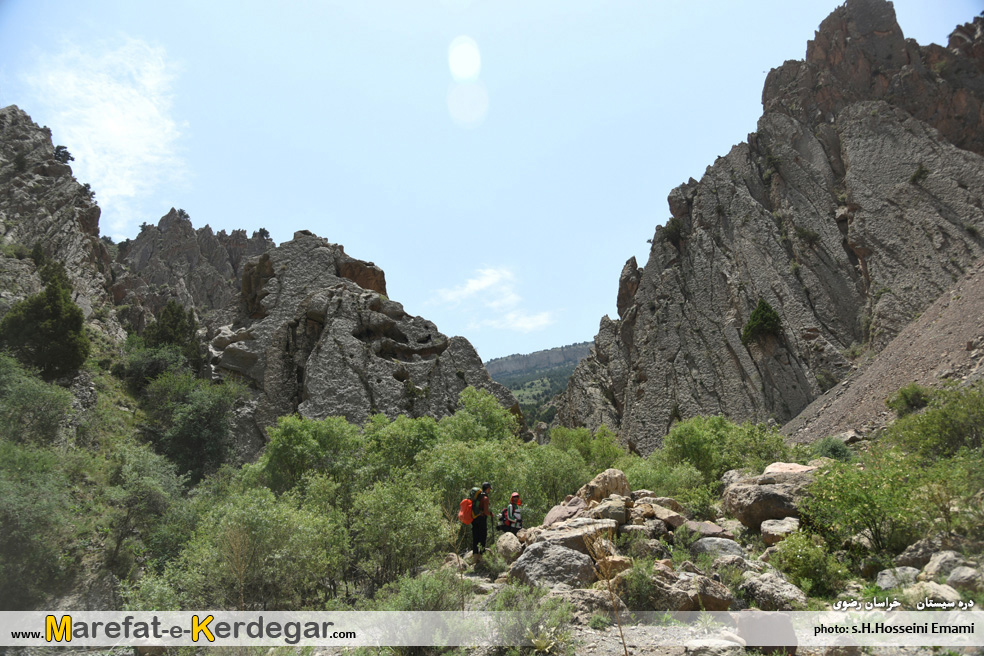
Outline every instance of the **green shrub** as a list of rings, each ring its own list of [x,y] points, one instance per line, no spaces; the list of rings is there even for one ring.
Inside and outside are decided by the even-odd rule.
[[[723,473],[731,469],[746,468],[761,470],[766,464],[787,458],[789,453],[781,433],[766,426],[747,423],[738,425],[720,416],[696,417],[674,424],[664,441],[664,447],[659,457],[672,464],[689,464],[696,468],[707,483],[718,481]]]
[[[744,326],[741,337],[742,344],[746,344],[770,335],[776,337],[781,337],[781,320],[779,315],[765,299],[760,298],[756,307],[752,312],[748,321]]]
[[[923,413],[902,416],[885,431],[887,439],[908,451],[930,459],[951,456],[965,448],[977,450],[984,447],[984,385],[978,383],[969,387],[946,389],[935,392],[929,406]]]
[[[512,622],[513,626],[498,626],[502,632],[520,641],[534,637],[546,638],[548,642],[554,643],[556,652],[564,651],[563,646],[570,641],[569,627],[573,614],[570,604],[560,598],[547,596],[547,590],[541,587],[533,587],[509,584],[503,587],[493,594],[488,603],[487,610],[497,612],[523,613],[522,619],[505,619],[503,623]]]
[[[838,545],[855,535],[861,535],[869,541],[875,551],[897,553],[913,542],[919,533],[921,519],[914,491],[922,484],[922,472],[897,451],[881,448],[872,448],[863,458],[863,468],[849,464],[837,463],[831,466],[823,476],[817,477],[809,487],[809,494],[801,509],[808,523],[830,543]]]
[[[445,542],[440,512],[433,500],[438,497],[433,490],[423,486],[415,478],[404,475],[376,482],[374,486],[357,494],[353,502],[352,531],[357,536],[355,561],[359,570],[369,585],[371,591],[404,575],[420,564],[437,555]]]
[[[446,568],[424,572],[418,576],[406,575],[395,582],[384,587],[377,596],[376,611],[441,611],[462,610],[465,600],[472,595],[472,584],[470,579],[460,577],[454,570]]]
[[[166,345],[155,347],[147,347],[143,339],[132,334],[128,338],[124,348],[125,354],[125,365],[114,367],[113,374],[127,383],[131,390],[138,393],[143,391],[151,381],[168,371],[177,371],[187,366],[187,361],[178,346],[172,345]]]
[[[680,249],[683,237],[683,223],[678,217],[672,216],[666,223],[661,234],[664,240],[668,241],[678,250]]]
[[[771,564],[790,577],[794,584],[813,595],[820,596],[836,595],[842,591],[842,585],[848,576],[848,571],[835,557],[826,551],[826,544],[821,537],[802,531],[798,531],[788,536],[780,542],[775,553],[770,560]]]
[[[601,426],[593,435],[587,428],[579,428],[571,429],[559,427],[550,430],[550,444],[563,451],[578,450],[590,472],[597,473],[612,467],[615,461],[627,452],[618,445],[616,435],[605,426]]]
[[[71,286],[60,263],[46,265],[41,277],[46,283],[45,289],[40,293],[14,304],[0,322],[0,344],[6,347],[22,361],[30,366],[38,368],[46,379],[58,378],[74,371],[85,362],[90,350],[89,340],[85,333],[83,312],[71,299]]]
[[[832,436],[827,436],[811,445],[810,450],[813,457],[824,458],[829,458],[843,462],[850,462],[854,460],[854,455],[850,448],[841,440]]]
[[[280,417],[276,427],[269,430],[270,440],[260,462],[272,489],[281,492],[294,487],[306,473],[316,471],[325,473],[337,482],[342,483],[352,480],[362,443],[362,438],[357,427],[349,423],[342,417],[330,417],[323,420],[308,419],[296,416]]]
[[[70,485],[59,465],[57,453],[0,440],[0,568],[0,610],[24,610],[33,607],[47,595],[56,593],[61,585],[66,582],[72,565],[70,546],[74,535],[73,524],[77,519],[73,501],[69,493]]]
[[[615,468],[622,470],[626,475],[632,489],[648,489],[658,495],[676,498],[691,488],[704,484],[703,475],[689,462],[672,464],[667,462],[655,452],[645,459],[635,455],[625,456],[615,463]]]
[[[928,176],[929,170],[920,162],[917,167],[915,171],[911,176],[908,183],[915,185],[920,184]]]
[[[42,381],[27,372],[13,358],[0,354],[0,434],[13,441],[36,443],[50,443],[56,438],[71,409],[72,395],[65,389]]]
[[[645,558],[636,558],[633,562],[631,567],[620,579],[618,593],[628,609],[634,611],[647,611],[654,610],[654,597],[656,590],[653,578],[653,560]]]
[[[810,247],[816,246],[820,241],[820,236],[817,232],[801,226],[796,226],[795,231],[796,237]]]
[[[215,384],[197,379],[189,372],[179,373],[171,371],[159,376],[147,387],[146,404],[151,421],[146,430],[158,448],[175,462],[182,473],[187,473],[194,483],[206,474],[214,471],[224,462],[228,449],[231,410],[243,395],[243,389],[234,384]]]
[[[148,347],[158,347],[168,345],[177,347],[195,372],[202,367],[201,347],[198,337],[198,325],[192,310],[186,310],[179,304],[171,298],[157,316],[156,321],[147,326],[143,333],[143,338]]]
[[[909,414],[925,407],[929,402],[932,396],[932,390],[914,383],[910,383],[900,389],[895,396],[886,401],[886,405],[897,413],[901,417]]]

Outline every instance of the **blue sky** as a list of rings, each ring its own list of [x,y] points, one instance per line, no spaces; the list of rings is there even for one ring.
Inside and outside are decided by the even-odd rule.
[[[618,274],[633,254],[644,265],[654,228],[668,219],[666,194],[747,137],[761,113],[761,90],[767,71],[788,59],[803,59],[807,41],[837,1],[505,0],[191,2],[0,0],[0,106],[18,104],[73,153],[76,177],[91,184],[103,209],[102,232],[118,239],[134,236],[142,222],[154,223],[173,206],[188,210],[196,227],[267,229],[278,243],[307,228],[386,270],[389,296],[436,323],[443,333],[468,337],[485,359],[592,339],[603,314],[614,316]],[[894,3],[904,33],[922,44],[944,41],[952,29],[984,10],[984,0],[899,0]]]

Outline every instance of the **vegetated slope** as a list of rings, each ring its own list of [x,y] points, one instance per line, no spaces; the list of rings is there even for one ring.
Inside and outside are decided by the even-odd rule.
[[[548,423],[552,421],[556,412],[555,398],[566,388],[569,378],[580,360],[588,355],[590,348],[589,341],[527,354],[516,354],[488,361],[484,365],[494,380],[509,389],[516,397],[527,421],[532,426],[542,421]]]
[[[880,0],[850,0],[823,22],[803,62],[787,62],[769,74],[763,94],[764,113],[755,132],[708,168],[700,182],[692,180],[670,192],[671,219],[655,233],[648,263],[642,269],[630,258],[620,276],[617,320],[603,318],[591,355],[579,365],[562,400],[556,421],[563,426],[610,426],[632,447],[646,453],[658,448],[672,421],[696,415],[721,413],[735,419],[788,421],[853,370],[852,358],[862,349],[879,352],[917,315],[952,285],[984,252],[984,165],[980,108],[984,94],[984,17],[953,32],[948,49],[904,39],[890,3]],[[779,315],[778,329],[752,337],[745,329],[762,299]]]
[[[816,400],[782,429],[795,442],[811,443],[826,436],[853,430],[862,435],[870,435],[872,431],[887,424],[895,415],[886,408],[885,401],[910,382],[935,388],[947,383],[971,383],[984,377],[984,262],[978,262],[969,272],[911,323],[877,356],[844,381]]]

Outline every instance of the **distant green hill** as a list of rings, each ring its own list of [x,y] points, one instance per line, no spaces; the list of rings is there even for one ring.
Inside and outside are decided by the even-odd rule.
[[[532,425],[539,421],[551,422],[556,411],[551,401],[566,388],[568,380],[580,360],[589,354],[591,341],[545,350],[523,355],[517,354],[488,361],[485,366],[493,379],[510,389],[519,401],[527,421]]]

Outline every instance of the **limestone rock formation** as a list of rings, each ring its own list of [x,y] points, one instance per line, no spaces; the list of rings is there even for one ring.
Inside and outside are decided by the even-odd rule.
[[[39,126],[24,112],[15,106],[0,109],[0,243],[8,256],[0,257],[0,316],[14,303],[40,291],[41,283],[33,261],[24,257],[38,243],[46,258],[62,262],[73,287],[73,299],[82,310],[90,326],[113,339],[122,339],[123,333],[112,312],[112,303],[107,291],[111,278],[111,258],[106,246],[99,238],[100,209],[88,188],[75,180],[69,165],[56,159],[49,128]]]
[[[854,344],[878,351],[984,254],[984,141],[980,108],[984,98],[984,17],[954,32],[949,49],[919,46],[904,37],[886,0],[849,0],[823,22],[803,62],[788,62],[769,75],[763,95],[764,113],[755,132],[708,168],[700,182],[692,179],[669,193],[670,221],[654,235],[648,263],[641,270],[630,259],[619,278],[617,320],[603,318],[590,357],[580,363],[560,404],[556,421],[563,426],[612,427],[628,445],[646,454],[657,448],[674,419],[719,412],[737,420],[789,420],[854,369],[846,352]],[[742,341],[742,331],[761,298],[781,317],[779,333]]]
[[[255,233],[248,239],[244,230],[216,233],[208,226],[195,230],[186,212],[172,208],[156,226],[145,224],[136,238],[120,245],[120,252],[114,267],[115,278],[112,287],[114,302],[127,305],[127,320],[134,329],[141,331],[171,299],[196,310],[201,320],[218,324],[231,322],[238,303],[244,265],[248,259],[262,254],[275,246],[270,237]]]
[[[443,336],[431,321],[407,314],[400,304],[387,298],[383,272],[372,264],[347,256],[343,248],[307,231],[299,231],[293,239],[246,262],[242,271],[241,291],[232,323],[219,327],[212,326],[209,358],[214,378],[244,381],[255,392],[252,415],[259,429],[272,424],[278,416],[298,412],[307,417],[341,416],[360,424],[373,414],[443,417],[456,411],[460,392],[468,386],[491,391],[503,405],[518,412],[518,405],[507,389],[491,381],[472,345],[464,338]]]

